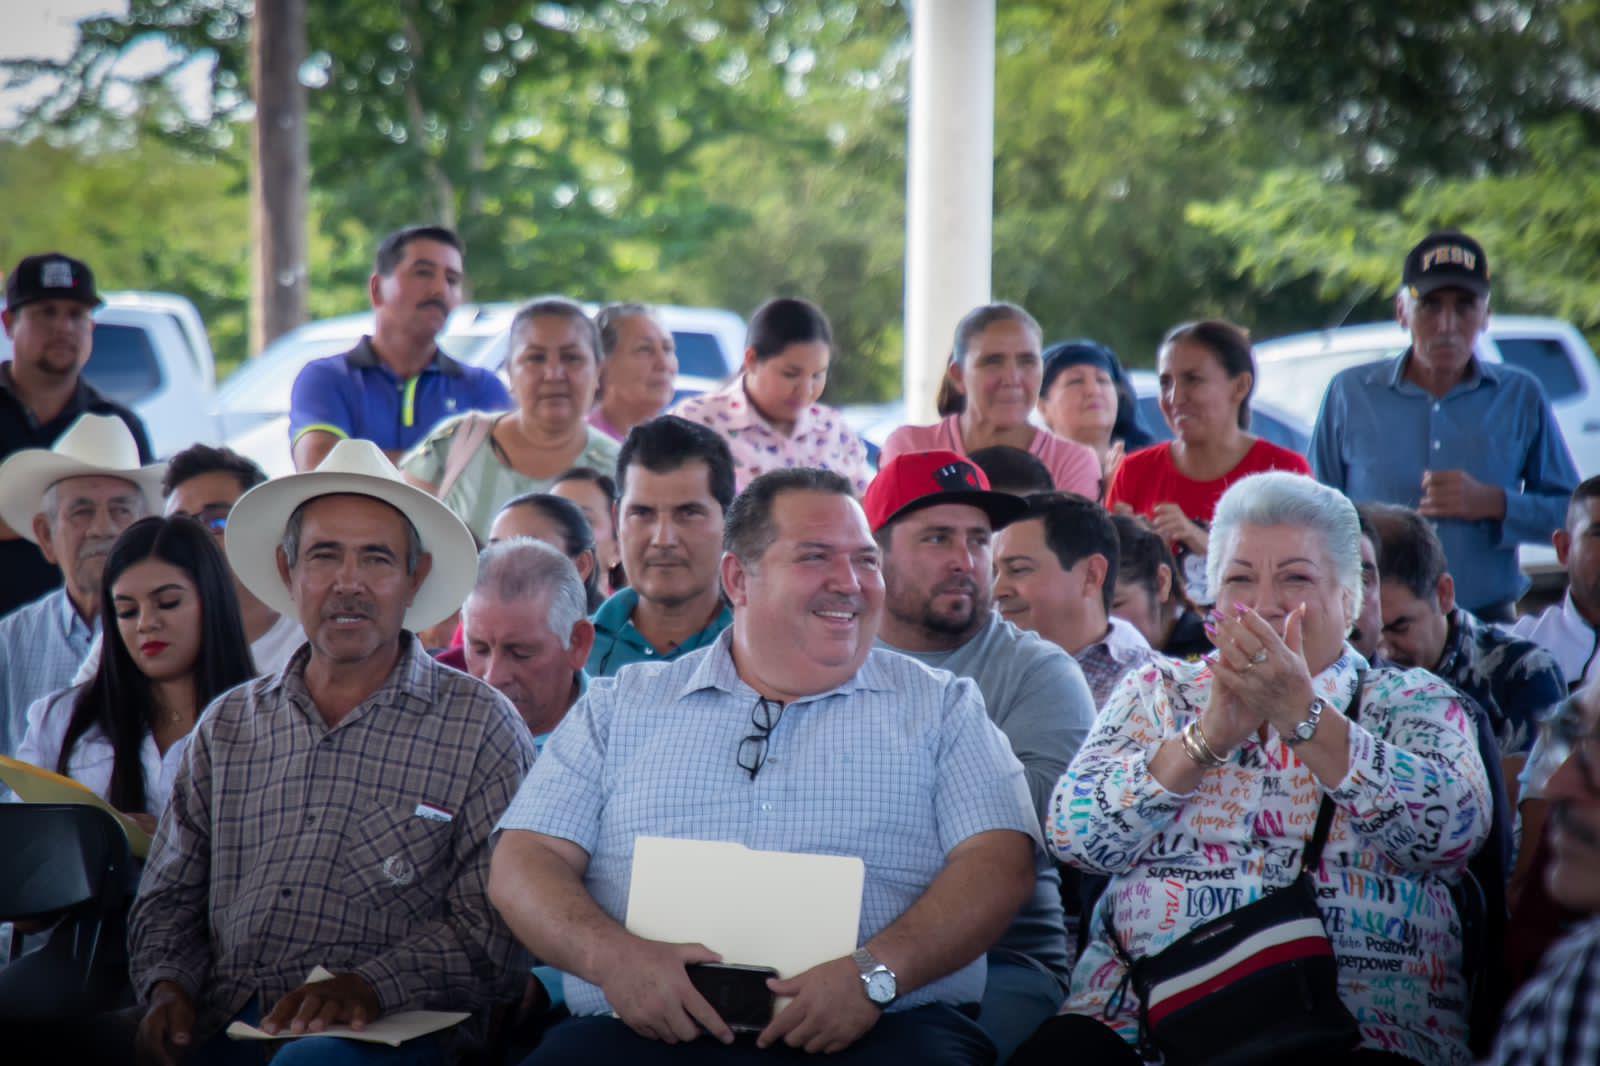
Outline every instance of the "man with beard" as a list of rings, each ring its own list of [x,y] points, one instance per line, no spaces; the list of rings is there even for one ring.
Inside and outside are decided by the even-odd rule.
[[[380,243],[368,289],[375,319],[373,336],[365,337],[349,352],[309,362],[296,377],[291,397],[289,433],[296,471],[313,470],[340,439],[372,439],[392,461],[400,458],[446,417],[471,410],[504,410],[512,404],[505,387],[495,373],[450,359],[436,344],[451,314],[461,304],[464,275],[462,243],[452,230],[439,226],[415,226],[392,233]]]
[[[0,365],[0,460],[22,449],[49,449],[83,414],[109,415],[122,420],[136,443],[139,463],[150,463],[153,457],[144,426],[131,410],[106,398],[84,379],[82,372],[92,353],[93,310],[101,304],[92,274],[86,264],[57,253],[25,257],[7,278],[5,307],[0,318],[13,349],[11,360]],[[62,573],[46,558],[28,535],[29,529],[0,525],[0,617],[60,586]]]
[[[473,584],[476,548],[467,528],[435,498],[408,485],[371,441],[342,441],[317,470],[257,485],[234,505],[226,550],[235,575],[265,603],[300,620],[308,640],[283,669],[234,688],[210,704],[194,729],[142,875],[129,923],[130,977],[144,1012],[135,1040],[144,1061],[261,1062],[260,1050],[220,1032],[233,1019],[286,1035],[314,1035],[333,1025],[361,1027],[393,1012],[427,1008],[481,1012],[461,1029],[408,1042],[402,1051],[332,1039],[295,1041],[276,1054],[277,1063],[448,1063],[455,1045],[482,1036],[488,1008],[522,992],[527,972],[513,937],[488,904],[486,889],[492,828],[535,757],[532,740],[509,703],[489,686],[434,662],[414,634],[455,611]],[[317,965],[333,976],[307,979]]]
[[[722,436],[706,427],[669,414],[632,428],[618,454],[617,481],[620,492],[617,528],[627,586],[608,598],[594,614],[596,637],[586,666],[591,677],[611,676],[633,662],[670,661],[711,644],[733,619],[717,581],[725,512],[735,497],[735,477],[732,456]]]
[[[49,448],[17,451],[0,464],[0,520],[38,546],[51,565],[60,567],[65,585],[0,619],[0,754],[11,755],[26,731],[26,712],[33,701],[70,684],[96,633],[105,558],[117,536],[137,519],[161,509],[160,485],[165,464],[141,466],[137,440],[122,420],[112,415],[84,414]]]
[[[1600,896],[1600,687],[1591,685],[1565,703],[1545,727],[1538,746],[1543,755],[1531,768],[1531,782],[1550,802],[1550,860],[1543,882],[1553,900],[1587,917],[1546,953],[1537,973],[1522,989],[1506,1012],[1492,1055],[1487,1060],[1491,1066],[1542,1066],[1549,1063],[1600,1063]]]
[[[972,684],[873,646],[885,596],[877,549],[848,480],[826,470],[798,468],[768,472],[753,481],[728,512],[720,572],[735,618],[710,646],[673,662],[638,663],[612,678],[598,678],[554,736],[499,824],[490,895],[517,935],[538,957],[563,970],[571,1018],[550,1029],[527,1064],[759,1063],[790,1060],[790,1048],[846,1064],[994,1062],[994,1048],[969,1015],[984,989],[983,956],[1028,894],[1038,835],[1021,766],[983,712]],[[727,1022],[693,984],[685,966],[721,960],[702,944],[646,940],[624,928],[635,840],[641,835],[735,842],[757,850],[860,857],[865,873],[855,950],[765,986],[788,1001],[751,1044],[736,1042]]]
[[[883,466],[862,501],[883,556],[886,609],[878,644],[977,683],[990,719],[1003,731],[1023,766],[1041,826],[1053,788],[1087,734],[1095,713],[1093,696],[1077,663],[1061,648],[1000,618],[992,609],[993,531],[1021,516],[1028,505],[1020,498],[991,491],[986,476],[969,458],[946,450],[901,455]],[[989,955],[989,975],[979,1020],[998,1048],[1002,1062],[1063,1002],[1070,966],[1059,875],[1047,856],[1038,855],[1034,895]]]

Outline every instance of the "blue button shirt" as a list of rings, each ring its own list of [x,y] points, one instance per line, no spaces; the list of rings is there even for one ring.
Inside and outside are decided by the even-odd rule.
[[[1436,519],[1433,523],[1444,547],[1460,603],[1471,611],[1520,597],[1530,584],[1518,568],[1516,549],[1519,543],[1545,543],[1563,523],[1568,500],[1580,478],[1538,380],[1519,368],[1474,360],[1468,377],[1439,400],[1404,377],[1410,349],[1394,359],[1347,369],[1332,380],[1317,420],[1309,456],[1315,477],[1358,502],[1372,501],[1418,507],[1424,471],[1460,469],[1480,481],[1506,490],[1506,513],[1503,520]]]
[[[854,677],[837,688],[787,704],[770,735],[765,763],[754,780],[738,763],[739,742],[749,733],[757,694],[739,678],[731,656],[731,633],[725,633],[710,647],[672,663],[643,663],[614,678],[599,678],[558,727],[498,826],[568,839],[590,854],[584,885],[601,909],[620,923],[626,916],[634,842],[641,835],[739,843],[752,849],[861,857],[866,867],[858,942],[864,944],[903,914],[943,870],[949,850],[975,834],[1005,828],[1039,839],[1038,823],[1021,768],[1003,734],[989,721],[974,683],[875,648]],[[930,1003],[978,1003],[987,971],[981,958],[898,999],[892,1010]],[[566,1000],[575,1016],[609,1011],[602,990],[569,974],[565,979]]]
[[[593,616],[597,636],[586,665],[590,677],[613,676],[625,666],[635,663],[672,661],[709,645],[732,621],[731,611],[724,602],[716,617],[703,629],[669,652],[658,651],[630,621],[640,598],[633,588],[625,588],[615,593],[603,603]]]
[[[370,440],[386,452],[408,451],[445,418],[471,410],[504,410],[511,406],[510,396],[497,376],[488,370],[465,365],[436,350],[434,360],[413,378],[401,381],[378,357],[366,336],[349,352],[312,361],[302,369],[293,386],[290,409],[290,446],[308,431],[326,431],[341,439],[356,438]]]

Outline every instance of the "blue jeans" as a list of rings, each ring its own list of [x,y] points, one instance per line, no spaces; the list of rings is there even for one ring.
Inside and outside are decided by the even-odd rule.
[[[264,1066],[270,1053],[272,1066],[448,1066],[451,1060],[438,1033],[412,1040],[398,1047],[326,1036],[301,1038],[290,1041],[233,1040],[223,1032],[208,1040],[183,1060],[184,1066]],[[262,1010],[253,1002],[239,1012],[233,1019],[255,1025],[259,1023]]]
[[[1021,963],[997,962],[992,953],[989,960],[987,981],[978,1022],[997,1047],[997,1063],[1006,1064],[1013,1054],[1039,1027],[1056,1014],[1065,997],[1061,984],[1053,975],[1035,966]]]
[[[687,1044],[670,1045],[639,1036],[619,1020],[608,1016],[585,1016],[565,1020],[552,1028],[523,1066],[575,1063],[585,1066],[669,1066],[706,1063],[715,1066],[769,1066],[784,1062],[817,1062],[820,1058],[783,1045],[762,1051],[747,1037],[727,1047],[706,1036]],[[920,1066],[986,1066],[994,1062],[994,1047],[977,1024],[956,1008],[945,1005],[930,1005],[885,1013],[868,1033],[845,1050],[825,1057],[828,1066],[876,1066],[888,1063],[914,1063]]]

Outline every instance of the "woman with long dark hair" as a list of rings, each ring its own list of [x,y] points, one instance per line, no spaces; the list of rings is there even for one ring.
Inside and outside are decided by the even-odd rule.
[[[256,675],[230,571],[212,536],[187,517],[148,517],[133,524],[112,544],[100,590],[104,649],[97,672],[89,681],[37,700],[28,712],[28,727],[16,757],[76,779],[150,830],[166,801],[184,742],[200,713],[215,697]]]

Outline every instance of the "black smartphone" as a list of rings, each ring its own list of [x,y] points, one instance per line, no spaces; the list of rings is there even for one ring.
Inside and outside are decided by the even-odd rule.
[[[691,982],[734,1033],[759,1033],[772,1021],[775,996],[767,986],[767,980],[779,976],[775,968],[709,963],[687,964],[686,969]]]

